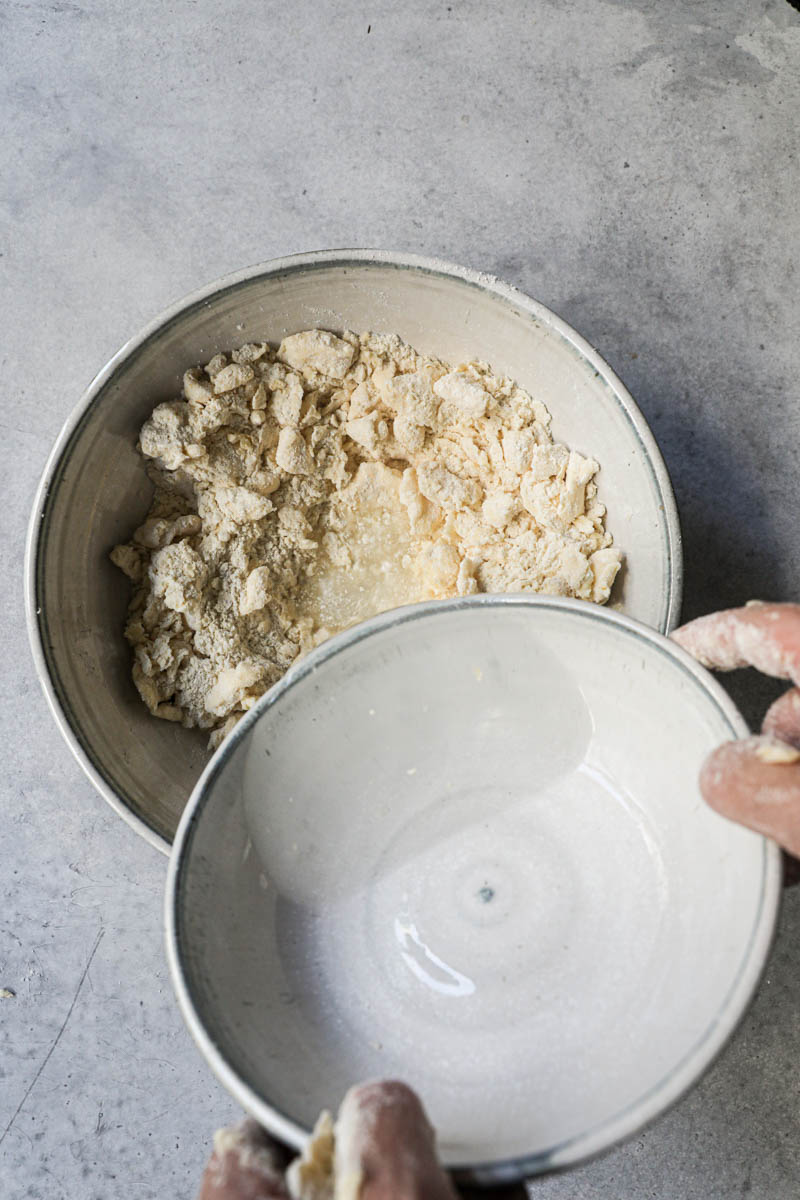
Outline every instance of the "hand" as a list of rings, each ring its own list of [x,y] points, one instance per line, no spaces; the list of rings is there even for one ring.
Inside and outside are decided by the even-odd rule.
[[[350,1090],[342,1103],[336,1127],[335,1157],[337,1178],[348,1177],[354,1181],[359,1200],[456,1200],[456,1193],[436,1157],[435,1134],[415,1093],[403,1083],[391,1081],[362,1084]],[[216,1133],[213,1152],[204,1175],[198,1200],[290,1200],[285,1177],[285,1156],[257,1124],[248,1119],[237,1127]]]
[[[726,671],[750,665],[771,676],[791,681],[794,685],[770,707],[764,719],[760,735],[722,745],[712,753],[703,766],[700,778],[701,791],[708,804],[721,814],[772,838],[791,854],[800,856],[800,657],[800,605],[754,603],[743,608],[718,612],[691,622],[674,632],[672,637],[707,668]]]
[[[337,1176],[356,1177],[360,1172],[362,1183],[358,1200],[455,1200],[456,1194],[436,1155],[435,1133],[416,1094],[403,1083],[379,1081],[360,1085],[348,1091],[340,1108],[336,1129],[336,1158]]]
[[[287,1158],[285,1153],[254,1120],[247,1118],[237,1126],[219,1130],[214,1134],[213,1151],[205,1170],[197,1200],[288,1200],[284,1174]]]

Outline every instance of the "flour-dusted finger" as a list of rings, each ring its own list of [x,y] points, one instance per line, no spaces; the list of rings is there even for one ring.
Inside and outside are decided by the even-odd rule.
[[[800,749],[770,737],[758,736],[720,746],[708,758],[701,771],[700,782],[701,791],[708,804],[722,815],[772,838],[791,854],[800,855]]]
[[[404,1083],[397,1081],[380,1081],[359,1085],[348,1092],[341,1106],[336,1126],[335,1167],[336,1197],[349,1200],[456,1200],[456,1194],[436,1155],[435,1133],[416,1094]]]
[[[755,602],[744,607],[711,614],[688,623],[672,634],[673,639],[709,669],[725,671],[751,666],[768,675],[800,683],[800,604],[771,604]]]
[[[283,1154],[256,1122],[247,1119],[237,1126],[219,1130],[214,1134],[213,1152],[205,1170],[197,1200],[289,1200],[289,1194],[284,1183]]]
[[[800,688],[792,688],[774,702],[767,712],[762,725],[762,733],[796,747],[800,749]]]

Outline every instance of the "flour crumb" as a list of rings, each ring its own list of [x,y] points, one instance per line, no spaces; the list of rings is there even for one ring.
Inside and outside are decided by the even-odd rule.
[[[755,749],[755,756],[765,763],[773,765],[792,765],[800,762],[800,749],[775,738],[762,738]]]
[[[285,337],[278,348],[252,342],[184,372],[182,396],[156,406],[140,432],[139,447],[155,489],[151,510],[127,542],[113,548],[110,559],[131,579],[133,590],[125,635],[133,650],[133,679],[151,714],[207,731],[214,747],[296,659],[333,634],[382,611],[407,603],[479,592],[538,592],[606,603],[623,558],[604,526],[605,509],[597,496],[597,462],[553,441],[547,409],[516,384],[477,361],[451,365],[418,353],[395,335],[308,330]]]

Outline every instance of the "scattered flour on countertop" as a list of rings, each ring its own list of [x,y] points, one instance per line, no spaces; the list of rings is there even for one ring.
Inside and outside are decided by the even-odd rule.
[[[140,449],[156,489],[151,510],[129,542],[115,547],[110,557],[135,583],[125,634],[134,651],[133,679],[153,715],[210,731],[214,746],[296,659],[332,634],[379,612],[406,603],[478,592],[539,592],[606,602],[623,556],[607,533],[594,479],[599,464],[551,440],[548,410],[511,380],[493,375],[487,363],[469,362],[455,368],[419,354],[395,335],[343,334],[314,329],[286,337],[276,352],[266,344],[247,344],[185,373],[181,398],[158,405],[140,432]]]

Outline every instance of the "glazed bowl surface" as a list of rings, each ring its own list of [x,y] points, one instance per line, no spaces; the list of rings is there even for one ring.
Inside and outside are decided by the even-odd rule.
[[[301,662],[249,713],[220,748],[193,793],[172,850],[166,905],[168,955],[182,1012],[207,1061],[238,1101],[275,1134],[299,1146],[322,1108],[335,1108],[347,1088],[361,1079],[399,1076],[419,1091],[437,1130],[443,1160],[477,1182],[500,1182],[575,1163],[641,1128],[695,1082],[735,1028],[757,983],[770,946],[779,896],[779,853],[773,844],[717,815],[702,802],[697,781],[701,763],[715,745],[748,732],[735,707],[713,678],[667,638],[624,616],[581,602],[548,598],[481,596],[396,609],[337,636]]]

